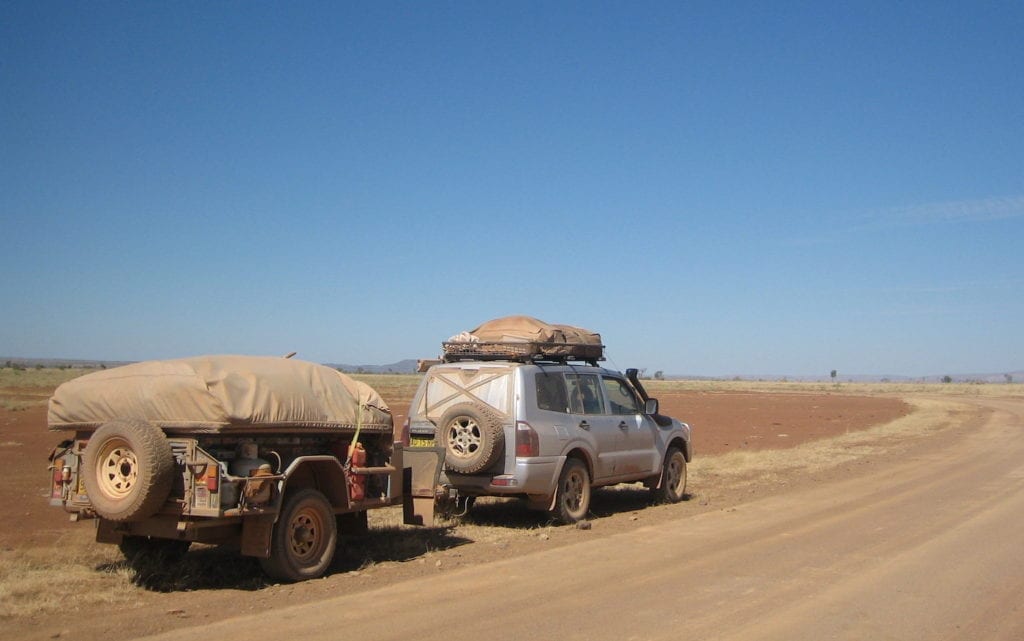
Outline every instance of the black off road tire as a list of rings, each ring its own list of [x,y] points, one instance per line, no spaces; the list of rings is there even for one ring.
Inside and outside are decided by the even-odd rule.
[[[172,487],[175,467],[170,443],[161,429],[144,421],[132,419],[118,419],[105,424],[95,431],[85,448],[83,460],[83,480],[90,502],[98,515],[108,520],[120,522],[144,520],[157,512],[168,498]]]
[[[504,456],[504,434],[500,417],[488,407],[479,403],[461,403],[452,406],[443,414],[437,430],[438,436],[446,451],[446,469],[457,473],[472,474],[483,471],[491,467]]]
[[[337,547],[337,523],[332,507],[323,494],[307,487],[286,496],[282,511],[273,529],[270,557],[259,561],[266,574],[275,579],[288,582],[295,582],[321,577],[332,563]]]
[[[687,467],[685,456],[681,450],[676,447],[669,447],[664,460],[660,486],[652,489],[652,496],[656,503],[678,503],[686,497]]]
[[[585,519],[588,513],[591,495],[591,485],[589,473],[586,464],[581,460],[574,458],[568,458],[565,463],[560,473],[556,493],[555,508],[551,511],[554,518],[563,524],[571,524]]]

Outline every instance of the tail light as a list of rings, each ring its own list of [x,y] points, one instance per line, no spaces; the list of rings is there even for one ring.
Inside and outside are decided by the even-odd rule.
[[[53,472],[51,494],[51,498],[58,499],[62,498],[63,494],[64,472],[65,468],[63,459],[58,459],[53,462]]]
[[[206,487],[209,492],[214,493],[219,492],[219,480],[218,467],[215,465],[208,465],[207,469],[204,475],[203,481],[205,482]]]
[[[540,448],[539,443],[539,437],[536,431],[526,421],[517,421],[516,425],[515,446],[516,457],[534,457],[539,455]]]

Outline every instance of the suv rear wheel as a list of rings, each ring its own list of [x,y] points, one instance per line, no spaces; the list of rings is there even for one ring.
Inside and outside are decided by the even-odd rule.
[[[577,458],[568,458],[565,463],[560,474],[557,489],[555,505],[553,513],[556,518],[563,523],[570,524],[584,519],[588,513],[591,494],[590,476],[586,465]]]

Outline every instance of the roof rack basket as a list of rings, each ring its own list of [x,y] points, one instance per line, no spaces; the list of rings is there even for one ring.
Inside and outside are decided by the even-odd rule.
[[[444,361],[451,362],[466,360],[500,360],[520,362],[557,362],[582,361],[596,366],[597,362],[605,360],[603,355],[604,345],[594,344],[555,342],[460,342],[451,341],[442,343]]]

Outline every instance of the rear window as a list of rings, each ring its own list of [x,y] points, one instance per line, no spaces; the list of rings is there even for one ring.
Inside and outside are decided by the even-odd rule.
[[[599,381],[597,375],[583,374],[579,375],[567,374],[566,379],[571,414],[600,414],[604,413]]]
[[[535,374],[535,381],[537,400],[537,405],[539,409],[563,413],[568,413],[568,400],[565,383],[561,373],[546,373],[542,372]]]
[[[511,370],[506,367],[482,367],[478,369],[460,368],[452,368],[434,369],[424,381],[425,389],[417,409],[420,414],[433,421],[440,418],[448,408],[456,404],[470,402],[482,403],[496,410],[503,415],[508,415],[511,410]]]

